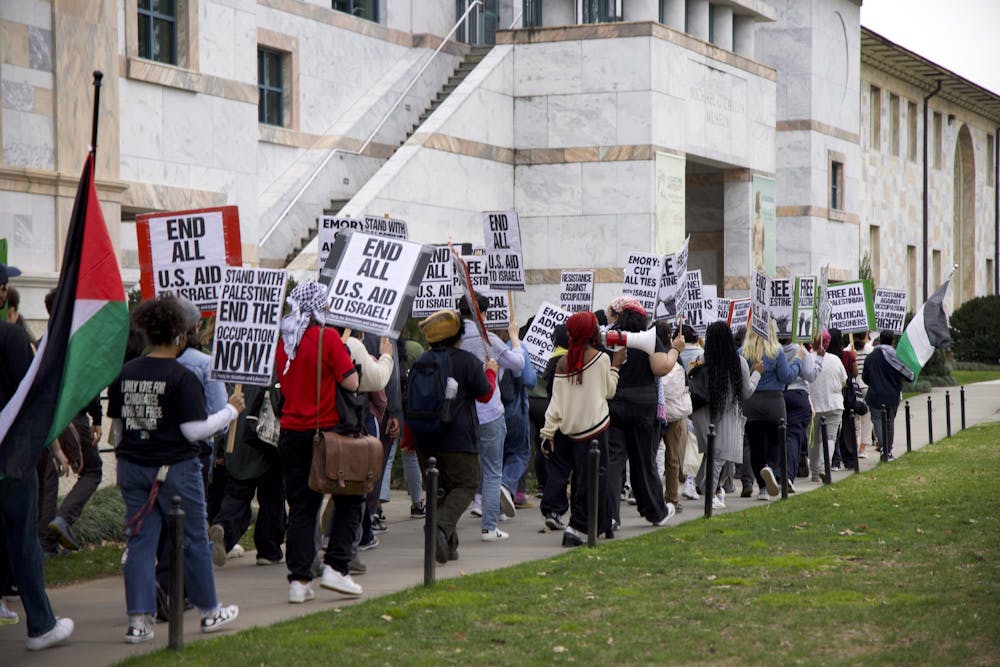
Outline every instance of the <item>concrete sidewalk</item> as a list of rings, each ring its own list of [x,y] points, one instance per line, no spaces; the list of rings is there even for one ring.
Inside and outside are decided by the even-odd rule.
[[[136,647],[122,643],[127,622],[122,578],[110,577],[48,591],[56,614],[74,619],[76,629],[68,644],[38,653],[28,653],[25,648],[25,623],[0,628],[0,663],[6,666],[63,667],[69,662],[75,667],[105,666],[129,657],[166,646],[168,625],[158,624],[155,641]],[[355,603],[316,586],[316,601],[300,605],[288,605],[285,566],[257,567],[253,552],[215,571],[220,602],[240,604],[240,618],[226,634]],[[563,552],[560,533],[539,532],[543,521],[537,508],[523,510],[501,526],[512,535],[508,541],[487,544],[479,541],[479,520],[466,514],[460,525],[460,560],[437,568],[439,579],[506,567],[522,562],[550,557]],[[423,569],[423,521],[409,519],[409,504],[404,492],[396,492],[385,508],[390,530],[380,536],[380,547],[360,554],[368,566],[368,574],[356,578],[366,591],[361,601],[422,584]],[[966,388],[966,418],[968,426],[1000,419],[1000,381],[971,385]],[[927,444],[927,394],[910,399],[912,444],[915,450]],[[655,530],[623,502],[623,526],[617,538],[625,539]],[[932,392],[935,441],[945,438],[944,388]],[[703,517],[703,502],[687,501],[670,525]],[[901,405],[897,419],[895,453],[897,458],[906,455],[904,411]],[[765,504],[753,498],[742,499],[733,493],[726,498],[728,509],[722,512],[734,512]],[[189,612],[185,616],[185,641],[201,639],[197,613]],[[960,427],[958,387],[952,389],[952,433],[957,433]],[[862,473],[879,464],[875,451],[861,461]],[[811,491],[819,486],[803,479],[795,480],[798,493]],[[835,483],[852,473],[834,473]],[[20,603],[10,607],[23,615]]]

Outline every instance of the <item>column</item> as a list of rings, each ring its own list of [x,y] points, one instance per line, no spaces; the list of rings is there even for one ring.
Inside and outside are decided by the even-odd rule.
[[[750,171],[742,168],[724,171],[724,277],[722,286],[725,298],[739,298],[749,295],[749,277],[751,273],[750,252],[751,200],[750,202],[751,179]]]
[[[752,59],[755,58],[755,37],[756,23],[752,16],[740,15],[733,16],[733,43],[732,50],[738,54]]]
[[[658,22],[659,18],[659,9],[658,4],[659,0],[623,0],[622,9],[622,16],[624,21],[651,21]]]
[[[686,0],[686,13],[687,19],[686,32],[701,40],[708,41],[709,35],[709,0]]]
[[[663,8],[663,23],[668,26],[676,30],[684,32],[685,27],[686,5],[686,0],[661,0]]]
[[[728,50],[732,50],[733,44],[733,12],[732,7],[721,5],[716,5],[712,17],[712,25],[713,43],[719,47]]]

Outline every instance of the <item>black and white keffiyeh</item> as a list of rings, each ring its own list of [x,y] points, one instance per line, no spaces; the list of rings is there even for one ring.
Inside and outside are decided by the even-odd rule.
[[[321,284],[311,279],[295,286],[287,298],[287,302],[291,309],[291,313],[281,320],[281,331],[284,347],[288,360],[281,374],[287,372],[291,361],[295,358],[298,346],[312,319],[322,323],[325,317],[324,313],[327,300],[327,289]]]

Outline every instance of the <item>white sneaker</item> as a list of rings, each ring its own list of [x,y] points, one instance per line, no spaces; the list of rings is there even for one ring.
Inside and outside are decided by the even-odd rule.
[[[154,640],[153,620],[144,614],[139,614],[130,617],[128,628],[124,636],[124,642],[130,644],[136,644]]]
[[[470,509],[471,514],[476,517],[482,517],[481,495],[477,494],[476,495]]]
[[[209,527],[208,534],[212,552],[212,558],[213,564],[217,567],[223,567],[226,563],[227,556],[224,544],[224,529],[222,525],[218,524],[214,524]]]
[[[246,554],[244,547],[238,544],[237,543],[227,555],[227,559],[237,559],[242,557]]]
[[[717,494],[712,498],[712,509],[726,509],[727,507],[724,501],[724,498]]]
[[[493,530],[482,529],[481,540],[485,542],[491,542],[509,539],[509,534],[506,532],[495,527]]]
[[[693,478],[688,477],[683,486],[682,491],[682,496],[691,500],[699,500],[700,496],[697,492]]]
[[[666,516],[659,521],[653,524],[657,526],[662,526],[666,525],[669,520],[674,516],[676,512],[676,506],[672,503],[666,503],[667,512]]]
[[[349,574],[345,575],[338,572],[328,565],[324,565],[323,572],[320,583],[321,587],[347,595],[356,596],[362,595],[363,591],[362,587],[355,582]]]
[[[764,489],[760,489],[756,498],[760,501],[768,502],[770,500],[770,496],[766,488]]]
[[[236,620],[239,614],[239,610],[237,605],[231,605],[225,606],[221,605],[213,611],[207,614],[203,615],[200,624],[202,633],[211,633],[219,630],[226,625]]]
[[[302,603],[315,599],[315,594],[310,583],[295,581],[290,582],[288,601],[293,604]]]
[[[72,619],[66,618],[61,618],[56,621],[55,626],[47,632],[36,637],[29,637],[26,642],[27,649],[33,651],[46,649],[62,642],[69,638],[75,628]]]
[[[513,498],[509,490],[501,484],[500,489],[500,503],[503,514],[509,517],[514,517],[516,514],[516,510]]]
[[[17,624],[19,621],[19,617],[17,613],[8,608],[5,601],[0,596],[0,626]]]
[[[772,469],[770,466],[765,466],[760,472],[765,483],[767,492],[772,496],[776,496],[780,494],[780,486],[777,482],[776,478]]]

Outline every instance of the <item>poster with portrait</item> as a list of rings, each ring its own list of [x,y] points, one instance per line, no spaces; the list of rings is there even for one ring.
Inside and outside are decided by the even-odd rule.
[[[759,175],[753,175],[751,186],[751,268],[772,276],[775,272],[776,258],[776,219],[775,196],[775,179]]]

